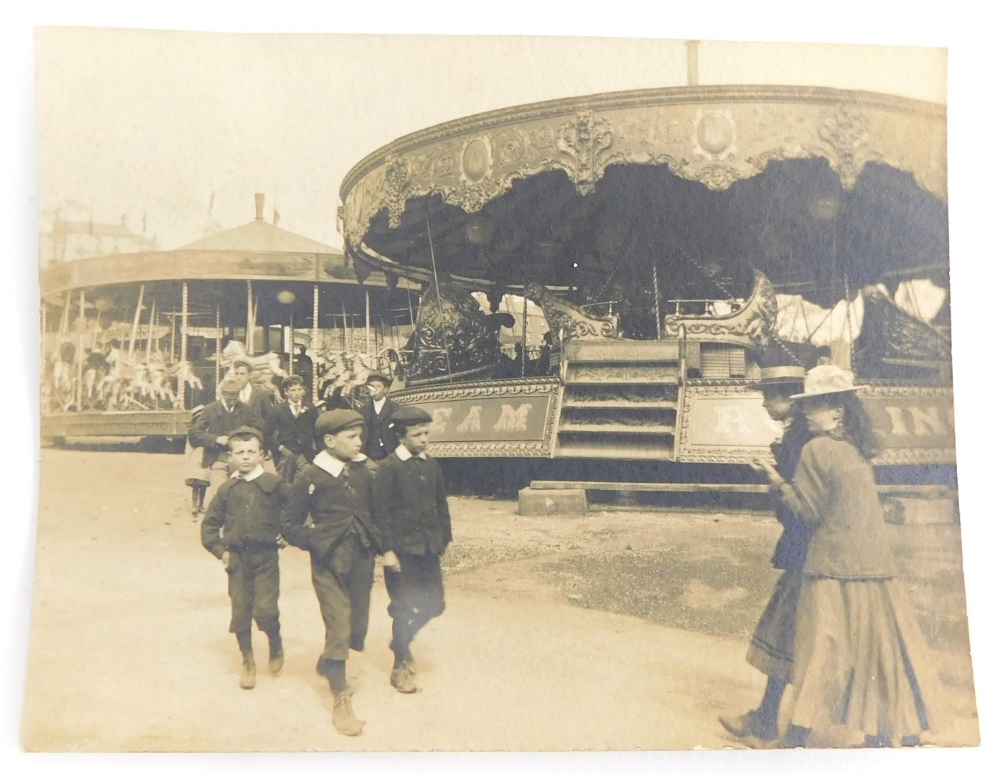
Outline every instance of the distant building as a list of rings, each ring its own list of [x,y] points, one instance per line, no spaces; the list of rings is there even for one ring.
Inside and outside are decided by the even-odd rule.
[[[49,229],[44,222],[39,235],[39,259],[42,267],[57,263],[101,256],[159,250],[157,239],[130,230],[124,215],[120,223],[112,224],[64,218],[57,212],[53,217]]]

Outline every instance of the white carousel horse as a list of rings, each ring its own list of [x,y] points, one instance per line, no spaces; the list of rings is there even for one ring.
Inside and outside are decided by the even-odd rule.
[[[150,390],[151,395],[159,402],[175,403],[176,397],[168,382],[168,376],[166,368],[162,362],[158,359],[151,359],[147,365]]]
[[[57,360],[53,365],[52,370],[52,380],[53,394],[60,408],[65,411],[73,404],[74,396],[72,370],[72,365],[65,361],[61,360]]]

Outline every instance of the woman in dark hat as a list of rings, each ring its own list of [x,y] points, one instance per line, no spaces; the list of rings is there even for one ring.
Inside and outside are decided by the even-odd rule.
[[[789,507],[778,498],[775,506],[776,516],[784,528],[772,558],[772,566],[782,571],[756,628],[746,657],[748,662],[767,676],[765,692],[758,707],[740,716],[720,716],[720,722],[733,735],[740,738],[753,737],[766,741],[778,738],[778,712],[785,688],[792,681],[796,612],[810,531],[810,527],[796,516]],[[810,437],[805,418],[795,412],[795,403],[791,396],[802,391],[806,370],[803,366],[789,364],[762,368],[758,388],[763,394],[763,406],[773,420],[783,424],[783,436],[771,446],[776,468],[783,477],[790,479],[794,474],[802,449]]]
[[[895,581],[896,568],[871,463],[876,447],[850,372],[826,363],[808,372],[802,393],[796,395],[812,436],[803,449],[794,477],[790,482],[767,460],[758,463],[785,504],[814,529],[806,555],[797,615],[791,723],[782,743],[786,747],[805,747],[813,727],[834,724],[863,737],[867,746],[916,745],[931,726],[931,713],[937,709],[936,672],[904,591]]]

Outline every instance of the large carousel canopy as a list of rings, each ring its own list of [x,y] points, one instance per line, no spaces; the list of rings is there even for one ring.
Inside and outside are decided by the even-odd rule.
[[[766,274],[779,293],[798,294],[826,306],[865,286],[883,282],[892,290],[901,280],[919,277],[947,286],[946,115],[944,106],[878,94],[822,88],[776,87],[693,87],[616,93],[538,103],[468,117],[405,136],[366,157],[350,171],[341,188],[343,229],[348,256],[370,268],[430,281],[435,271],[471,288],[522,287],[533,282],[568,290],[581,303],[619,302],[647,307],[654,283],[664,299],[735,299],[750,292],[756,268]]]

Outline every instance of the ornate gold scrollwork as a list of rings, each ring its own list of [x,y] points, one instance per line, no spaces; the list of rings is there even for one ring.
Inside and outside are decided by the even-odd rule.
[[[351,248],[359,248],[374,216],[383,208],[388,210],[390,227],[397,227],[407,199],[437,193],[446,201],[472,214],[508,190],[515,181],[550,170],[563,169],[583,196],[590,193],[612,164],[666,165],[673,174],[718,191],[763,172],[772,161],[806,158],[826,158],[847,189],[854,185],[867,162],[879,161],[913,173],[917,182],[941,198],[945,197],[945,117],[943,108],[915,101],[858,92],[790,87],[707,87],[700,89],[656,90],[590,97],[517,107],[475,116],[404,138],[362,161],[348,175],[343,187],[345,240]]]

